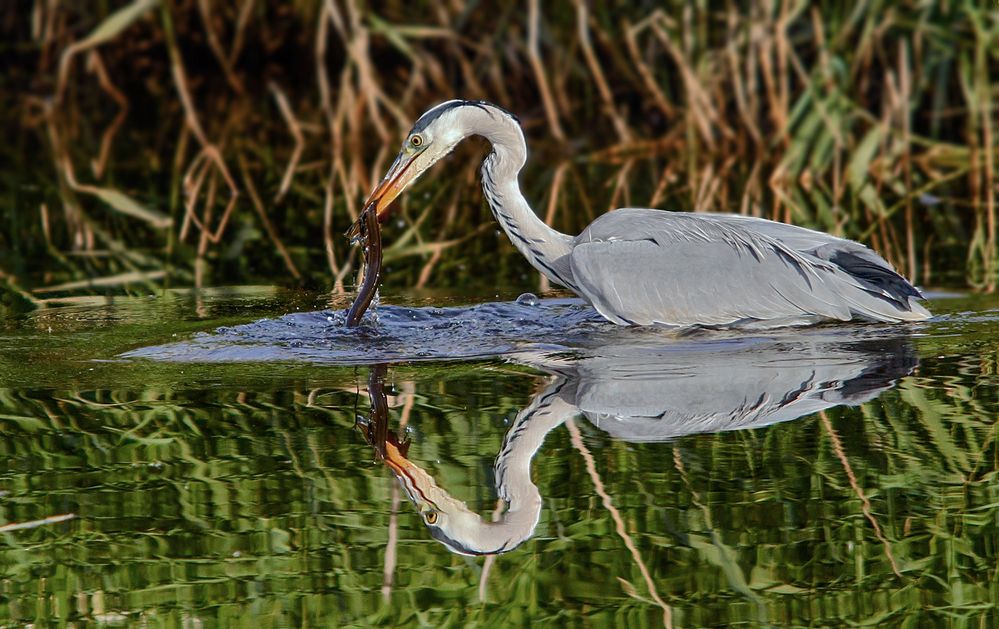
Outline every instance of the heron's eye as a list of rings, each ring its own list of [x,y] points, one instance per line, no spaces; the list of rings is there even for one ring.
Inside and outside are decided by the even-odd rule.
[[[428,525],[434,525],[438,520],[438,512],[430,510],[425,515],[425,520]]]
[[[415,148],[419,148],[424,145],[424,140],[421,135],[415,134],[410,139],[410,144]]]

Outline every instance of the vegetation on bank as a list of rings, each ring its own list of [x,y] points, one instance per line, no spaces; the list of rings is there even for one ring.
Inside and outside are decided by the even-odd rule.
[[[7,167],[0,175],[0,295],[7,306],[31,307],[68,294],[259,281],[350,288],[358,254],[341,238],[367,192],[386,168],[413,120],[430,105],[451,97],[491,99],[521,116],[533,154],[522,180],[540,215],[560,229],[571,232],[610,208],[631,204],[699,211],[735,211],[785,220],[859,239],[883,253],[918,284],[966,284],[991,291],[999,278],[996,227],[999,148],[995,107],[999,82],[999,7],[987,2],[754,2],[752,7],[666,2],[559,3],[385,2],[367,6],[356,0],[268,3],[257,0],[140,0],[86,4],[34,0],[0,7],[0,50],[8,62],[0,77],[0,105],[7,140],[0,149]],[[494,230],[477,190],[478,146],[465,150],[403,202],[384,251],[390,286],[521,278],[527,267]]]

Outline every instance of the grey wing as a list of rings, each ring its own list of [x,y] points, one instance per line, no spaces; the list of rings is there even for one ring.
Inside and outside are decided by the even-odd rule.
[[[884,259],[866,246],[856,242],[805,228],[760,218],[727,214],[706,214],[710,218],[720,222],[743,226],[744,228],[778,241],[794,250],[834,264],[845,272],[875,288],[885,296],[905,304],[910,298],[921,299],[922,295]]]
[[[851,248],[868,249],[861,244],[825,233],[798,226],[756,217],[733,214],[718,214],[707,213],[695,215],[704,219],[737,226],[761,234],[779,241],[798,251],[812,251],[827,245],[836,245]]]
[[[900,307],[831,262],[793,249],[776,238],[747,229],[739,221],[727,222],[716,217],[651,210],[617,210],[598,219],[578,237],[569,259],[577,289],[601,314],[618,324],[725,325],[756,320],[778,325],[813,322],[825,319],[850,320],[854,313],[877,320],[893,321],[908,317],[899,314]]]
[[[777,320],[788,323],[796,321],[808,322],[824,318],[850,320],[850,309],[823,287],[819,278],[807,278],[807,269],[800,273],[773,255],[765,255],[757,259],[735,250],[723,243],[675,243],[665,247],[652,240],[638,241],[605,241],[577,245],[570,256],[574,282],[580,291],[600,313],[616,323],[635,325],[665,324],[676,325],[725,325],[747,320]]]
[[[688,434],[761,427],[811,414],[841,404],[856,405],[869,401],[910,373],[917,363],[916,353],[907,338],[883,338],[862,343],[849,342],[851,335],[820,335],[795,332],[794,336],[742,340],[741,344],[724,343],[660,344],[653,348],[623,345],[600,348],[597,356],[581,359],[576,379],[575,404],[590,421],[616,438],[632,441],[660,441]]]

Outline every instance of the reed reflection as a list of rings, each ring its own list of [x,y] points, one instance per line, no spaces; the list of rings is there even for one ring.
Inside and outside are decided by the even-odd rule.
[[[369,444],[392,471],[420,513],[431,535],[453,552],[466,555],[491,555],[509,552],[531,537],[539,520],[543,497],[531,478],[531,463],[549,433],[579,414],[614,438],[630,442],[663,442],[686,435],[763,427],[813,414],[840,405],[858,405],[872,400],[914,370],[918,360],[908,336],[858,337],[835,333],[748,339],[682,342],[665,345],[649,342],[615,343],[568,354],[537,352],[517,354],[511,359],[552,374],[551,380],[518,415],[505,436],[494,465],[495,490],[507,507],[495,521],[488,521],[439,486],[431,474],[407,458],[410,444],[391,429],[384,384],[386,365],[373,366],[368,380],[371,414],[358,422]]]

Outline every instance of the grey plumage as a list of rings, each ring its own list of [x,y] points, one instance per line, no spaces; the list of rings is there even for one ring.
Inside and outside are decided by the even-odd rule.
[[[639,208],[618,209],[600,217],[575,238],[552,229],[535,215],[521,193],[517,178],[528,154],[520,123],[508,112],[487,102],[454,100],[434,107],[418,119],[390,173],[371,196],[385,207],[395,196],[468,135],[482,135],[491,142],[493,149],[482,165],[482,186],[489,208],[512,242],[536,269],[552,281],[577,292],[609,320],[624,325],[731,326],[769,327],[857,319],[886,322],[919,321],[931,315],[918,301],[922,295],[881,257],[861,244],[800,227],[739,215],[681,213]]]
[[[918,361],[910,339],[898,336],[864,338],[858,332],[842,335],[819,328],[809,333],[796,332],[759,338],[743,337],[722,341],[672,342],[650,339],[622,343],[606,342],[566,360],[543,354],[513,356],[513,360],[560,375],[559,396],[601,430],[615,438],[633,442],[664,441],[691,434],[758,428],[808,415],[840,405],[856,406],[876,397],[914,369]]]
[[[802,228],[751,217],[681,213],[629,208],[602,215],[576,238],[568,259],[577,290],[605,316],[618,323],[633,324],[727,325],[763,323],[782,325],[859,318],[884,322],[925,319],[930,314],[916,301],[921,295],[876,254],[860,244]]]

